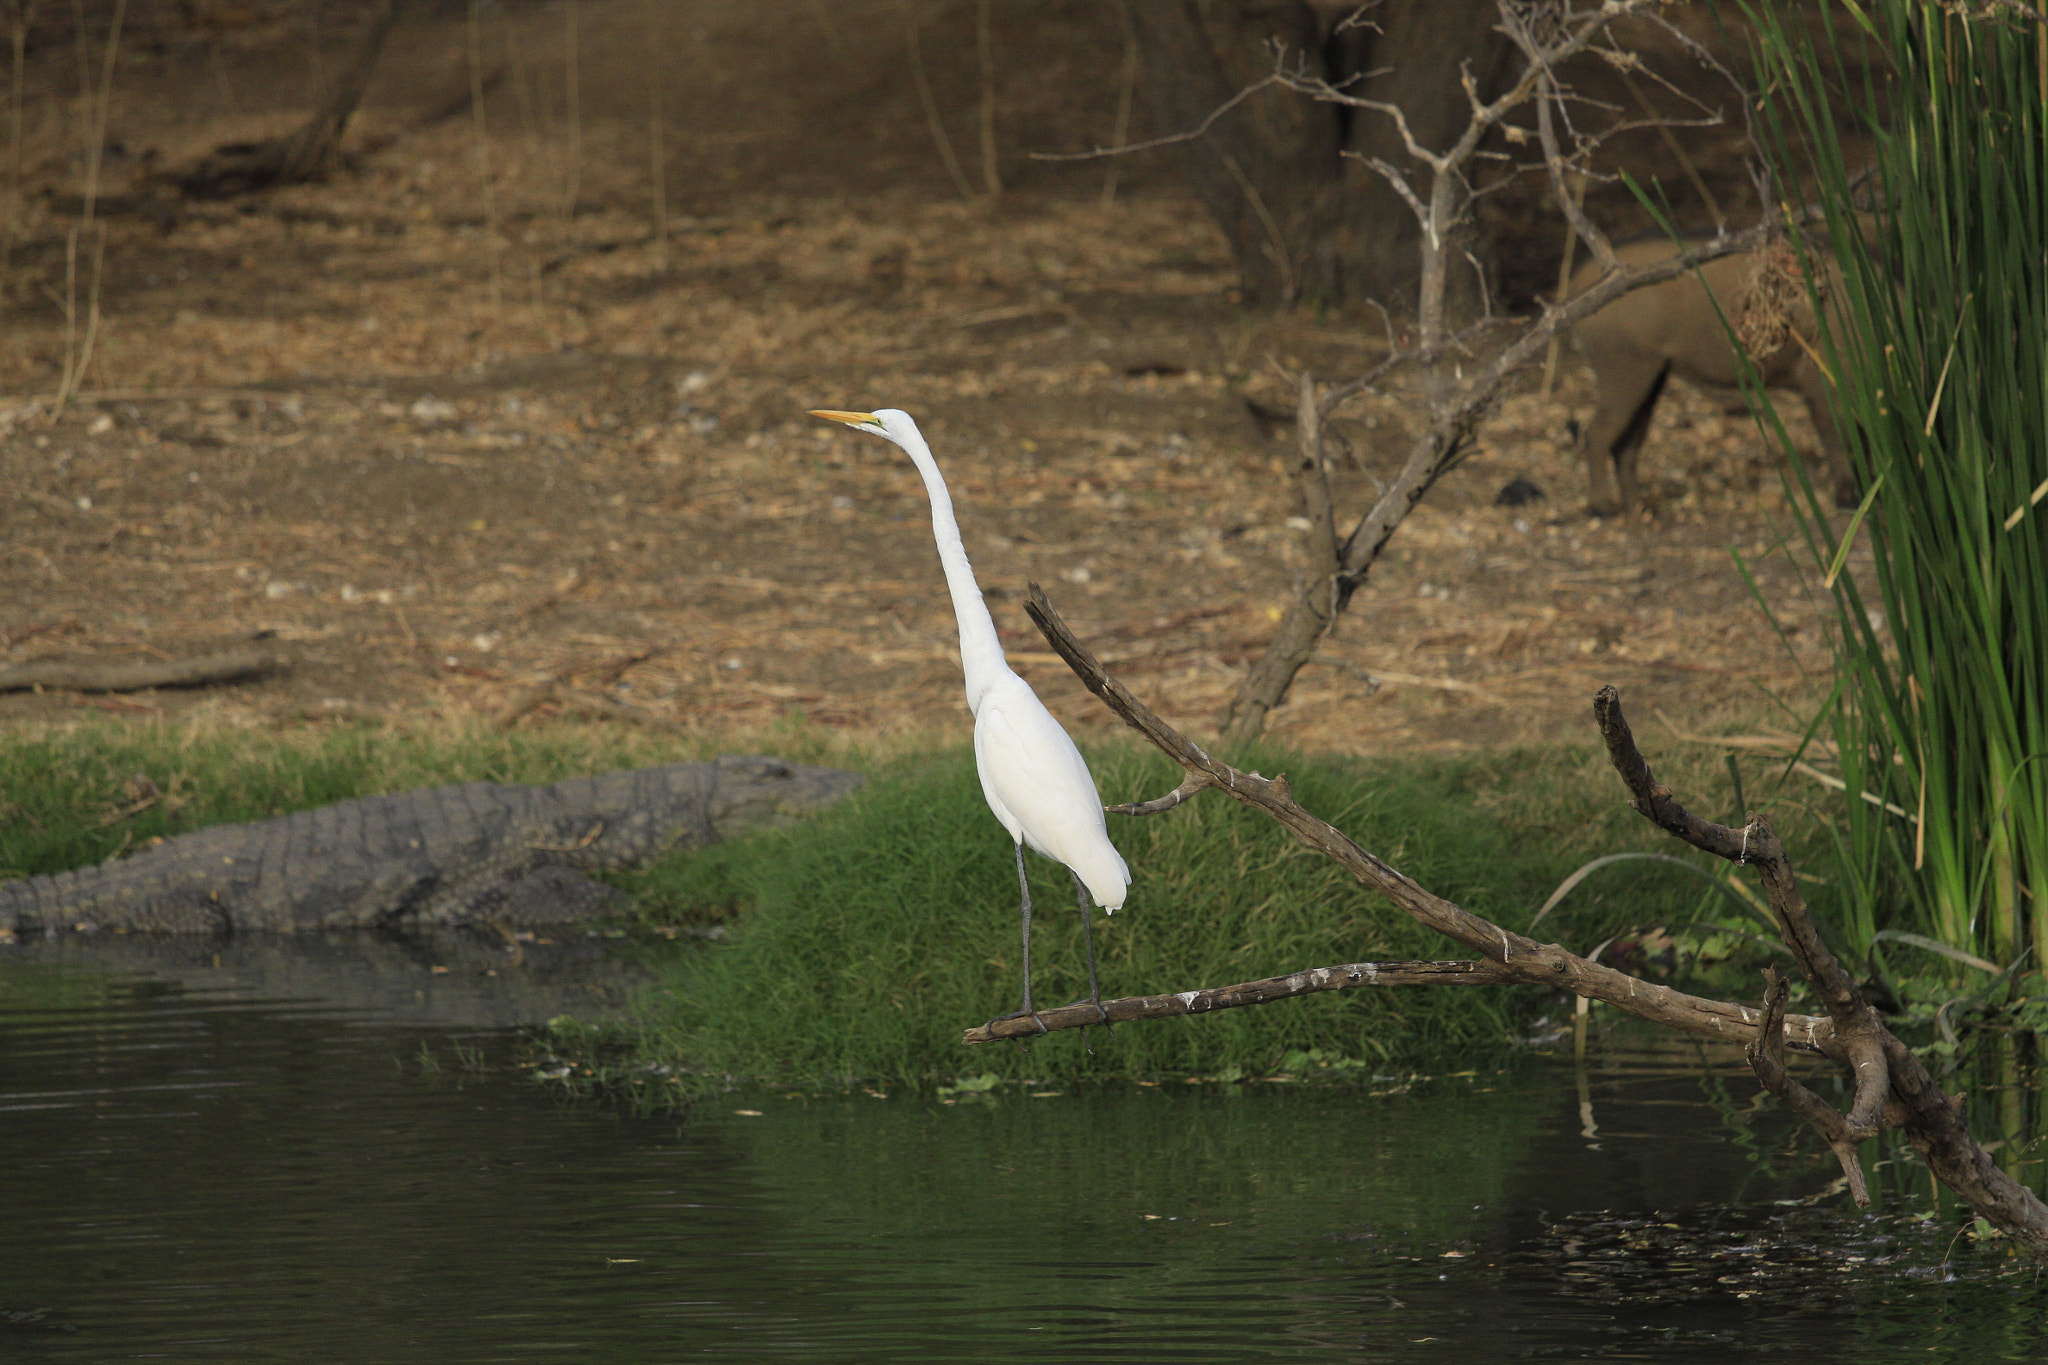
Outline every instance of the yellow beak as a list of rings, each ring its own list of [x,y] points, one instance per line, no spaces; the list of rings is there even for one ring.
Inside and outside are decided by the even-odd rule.
[[[832,410],[810,410],[810,415],[828,420],[849,424],[870,424],[878,421],[872,413]]]

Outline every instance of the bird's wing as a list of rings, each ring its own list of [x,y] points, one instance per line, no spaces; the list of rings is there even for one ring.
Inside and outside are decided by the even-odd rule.
[[[1012,673],[985,696],[975,724],[975,751],[984,793],[999,819],[1029,846],[1075,870],[1101,905],[1122,906],[1129,870],[1109,839],[1099,792],[1076,745],[1026,683]]]

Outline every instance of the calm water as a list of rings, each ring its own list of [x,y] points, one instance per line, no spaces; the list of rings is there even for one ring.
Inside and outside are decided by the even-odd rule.
[[[2048,1289],[1956,1236],[1959,1219],[1859,1218],[1823,1197],[1830,1175],[1727,1057],[1604,1049],[1579,1085],[1568,1062],[1361,1091],[1180,1084],[942,1104],[933,1096],[726,1096],[682,1123],[564,1105],[507,1065],[517,1047],[505,1029],[422,1024],[415,1007],[428,988],[290,999],[276,985],[320,972],[235,978],[231,969],[111,972],[0,951],[0,1360],[19,1361],[986,1361],[2040,1360],[2048,1357]],[[414,956],[420,983],[456,977]]]

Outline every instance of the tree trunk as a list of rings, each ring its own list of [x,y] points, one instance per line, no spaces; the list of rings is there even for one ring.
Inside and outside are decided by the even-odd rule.
[[[293,135],[251,144],[234,144],[218,149],[173,181],[190,198],[221,198],[314,179],[335,158],[344,132],[376,68],[384,43],[399,17],[401,0],[376,0],[374,9],[310,119]]]
[[[1246,302],[1259,305],[1378,302],[1393,311],[1411,311],[1419,266],[1419,224],[1406,202],[1362,157],[1377,157],[1415,177],[1428,175],[1410,156],[1391,116],[1320,102],[1277,86],[1255,91],[1218,116],[1216,111],[1274,71],[1276,60],[1340,84],[1347,94],[1399,105],[1418,143],[1442,151],[1470,116],[1464,74],[1484,93],[1498,80],[1512,48],[1494,31],[1495,0],[1391,0],[1370,12],[1370,25],[1332,34],[1307,0],[1130,0],[1129,11],[1145,70],[1144,86],[1154,122],[1162,134],[1187,133],[1208,124],[1202,136],[1171,144],[1180,168],[1231,245]],[[1476,277],[1466,277],[1460,291],[1477,298]],[[1424,177],[1414,187],[1426,200],[1430,186]]]
[[[1433,153],[1453,146],[1468,124],[1472,108],[1463,83],[1468,78],[1480,99],[1497,96],[1514,54],[1513,45],[1494,28],[1499,21],[1496,0],[1390,0],[1365,14],[1371,25],[1332,34],[1329,67],[1347,94],[1400,108],[1414,141]],[[1340,282],[1336,297],[1355,300],[1374,299],[1391,309],[1414,298],[1421,272],[1421,227],[1414,213],[1369,160],[1378,158],[1406,174],[1425,202],[1429,196],[1429,170],[1409,155],[1400,129],[1391,116],[1371,109],[1338,110],[1344,117],[1345,178],[1343,234],[1325,271]],[[1472,316],[1490,289],[1474,270],[1451,271],[1447,293],[1448,322]],[[1484,263],[1489,253],[1474,239],[1462,245]]]
[[[1330,110],[1276,86],[1255,92],[1218,117],[1216,112],[1247,88],[1270,74],[1276,47],[1290,63],[1315,60],[1321,44],[1319,20],[1305,0],[1230,0],[1202,5],[1195,0],[1131,0],[1129,11],[1144,70],[1143,86],[1155,124],[1163,134],[1188,132],[1208,122],[1206,134],[1172,145],[1181,171],[1231,245],[1246,303],[1285,304],[1318,292],[1321,281],[1305,280],[1299,270],[1310,260],[1304,246],[1323,236],[1334,222],[1340,163],[1337,121]]]

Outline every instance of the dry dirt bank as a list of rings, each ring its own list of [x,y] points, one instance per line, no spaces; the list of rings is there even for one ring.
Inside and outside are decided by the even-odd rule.
[[[486,106],[500,124],[407,122],[462,74],[461,25],[444,24],[394,56],[395,84],[366,115],[360,166],[329,184],[159,222],[110,219],[95,353],[82,400],[48,414],[67,346],[59,298],[67,219],[31,204],[16,246],[0,360],[0,665],[59,655],[176,655],[261,633],[291,655],[288,671],[247,684],[96,699],[65,693],[0,695],[0,722],[33,726],[103,708],[269,722],[319,716],[494,713],[536,681],[560,676],[673,722],[714,727],[799,712],[822,724],[888,728],[964,720],[947,607],[913,469],[889,447],[802,416],[809,406],[904,406],[923,418],[953,485],[967,542],[1021,670],[1082,728],[1106,721],[1037,642],[1017,605],[1026,578],[1042,580],[1076,625],[1166,714],[1202,730],[1275,620],[1298,563],[1285,433],[1260,424],[1245,400],[1286,406],[1287,368],[1340,376],[1376,353],[1363,323],[1247,315],[1234,304],[1223,244],[1155,167],[1135,167],[1113,204],[1100,203],[1101,168],[1057,173],[1023,163],[999,206],[953,203],[911,102],[877,155],[900,175],[840,166],[851,137],[818,119],[909,96],[856,72],[835,88],[742,103],[744,34],[705,28],[697,82],[676,80],[672,207],[658,234],[643,193],[645,142],[593,112],[572,164],[542,77]],[[1619,684],[1636,714],[1696,723],[1760,709],[1821,657],[1817,615],[1783,552],[1759,568],[1794,650],[1766,630],[1728,553],[1760,554],[1788,528],[1771,458],[1746,419],[1674,384],[1645,457],[1664,495],[1655,519],[1589,523],[1564,426],[1591,406],[1582,371],[1568,362],[1556,397],[1510,399],[1471,458],[1423,507],[1273,725],[1290,742],[1353,751],[1583,737],[1593,688]],[[1344,502],[1354,509],[1397,455],[1411,416],[1398,392],[1357,411]],[[281,121],[288,90],[232,111],[179,103],[162,141],[187,150]],[[531,10],[501,31],[534,72],[559,9]],[[1091,89],[1116,71],[1115,46],[1073,57],[1063,79]],[[173,106],[176,80],[159,70],[112,122]],[[1521,476],[1550,495],[1521,509],[1494,506],[1495,492]],[[1005,128],[1061,117],[1052,96]]]

